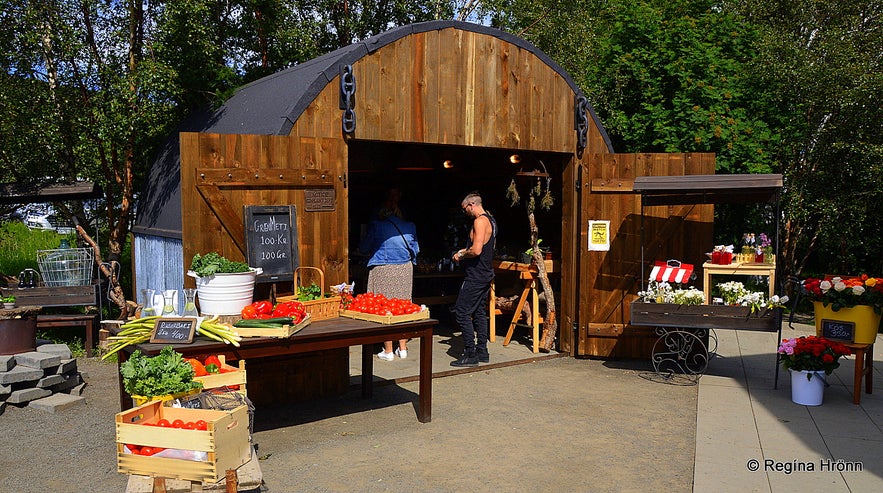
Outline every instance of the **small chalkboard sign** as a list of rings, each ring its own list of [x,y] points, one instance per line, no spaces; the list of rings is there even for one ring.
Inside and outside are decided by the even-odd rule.
[[[193,409],[202,409],[202,403],[200,398],[198,394],[193,396],[185,398],[179,399],[180,407],[184,408]]]
[[[245,220],[247,257],[249,266],[262,268],[262,272],[257,275],[256,282],[292,281],[294,269],[299,265],[297,242],[296,209],[294,205],[282,206],[265,206],[247,205],[244,212]]]
[[[150,340],[151,343],[162,343],[181,344],[192,343],[197,322],[197,318],[160,318],[156,320]]]
[[[854,340],[855,326],[854,322],[843,321],[826,319],[822,319],[822,336],[827,339],[851,342]]]

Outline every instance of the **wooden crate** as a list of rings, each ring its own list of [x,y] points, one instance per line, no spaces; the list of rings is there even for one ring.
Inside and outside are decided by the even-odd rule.
[[[160,401],[152,401],[144,405],[116,414],[116,434],[118,469],[120,473],[215,483],[224,478],[228,469],[236,469],[251,459],[251,446],[249,442],[249,419],[246,404],[229,411],[164,407]],[[207,461],[197,461],[151,456],[132,455],[126,451],[125,444],[154,446],[172,449],[206,452]],[[178,419],[189,421],[206,420],[208,427],[206,431],[146,426],[142,423],[154,423],[163,418],[171,421]]]
[[[238,360],[238,367],[226,364],[226,357],[223,355],[218,355],[223,367],[232,371],[227,372],[194,377],[194,380],[202,382],[204,390],[214,389],[226,387],[238,386],[238,392],[247,396],[246,389],[247,378],[245,366],[246,363],[244,359]]]
[[[248,328],[232,327],[233,330],[242,337],[264,337],[287,338],[309,325],[312,320],[312,315],[307,313],[306,317],[300,323],[293,325],[286,325],[280,328]]]
[[[416,313],[395,316],[393,315],[377,315],[348,310],[340,310],[340,316],[356,319],[370,321],[383,324],[392,324],[411,321],[421,320],[429,318],[429,310],[426,309]]]

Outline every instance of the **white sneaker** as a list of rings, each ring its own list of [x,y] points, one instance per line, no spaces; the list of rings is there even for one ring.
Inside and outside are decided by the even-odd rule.
[[[394,353],[402,359],[406,359],[407,357],[407,350],[402,350],[397,348],[394,352]]]
[[[382,360],[389,361],[393,361],[394,359],[394,353],[387,353],[383,350],[377,354],[377,357]]]

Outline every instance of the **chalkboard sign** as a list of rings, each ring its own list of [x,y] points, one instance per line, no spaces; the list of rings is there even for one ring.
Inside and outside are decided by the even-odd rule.
[[[248,262],[251,267],[258,267],[262,269],[262,273],[257,275],[256,282],[292,281],[294,269],[299,265],[297,241],[296,216],[295,206],[263,206],[247,205],[245,209],[246,245]]]
[[[160,318],[156,320],[150,340],[151,343],[160,343],[183,344],[192,342],[197,322],[197,318]]]
[[[855,322],[842,321],[836,320],[822,319],[822,336],[827,339],[837,340],[851,342],[854,340],[855,326]]]
[[[202,409],[202,404],[200,396],[197,393],[197,395],[179,399],[179,403],[181,408],[196,409]]]

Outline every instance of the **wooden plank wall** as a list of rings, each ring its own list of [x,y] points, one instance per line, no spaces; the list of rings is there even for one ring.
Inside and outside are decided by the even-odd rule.
[[[354,72],[357,84],[356,107],[357,122],[355,139],[448,144],[526,150],[540,150],[573,153],[576,149],[573,109],[574,93],[565,80],[534,54],[495,37],[473,32],[447,29],[414,34],[390,44],[356,62]]]
[[[347,230],[348,213],[346,191],[343,186],[346,150],[341,139],[289,136],[234,135],[182,133],[181,138],[182,199],[182,232],[184,264],[187,269],[194,254],[216,251],[233,260],[245,260],[245,253],[236,241],[236,234],[242,234],[243,206],[248,205],[295,205],[297,212],[298,242],[301,265],[321,267],[325,272],[326,286],[347,281],[347,238],[339,232]],[[336,195],[335,211],[310,213],[305,210],[304,189],[323,189],[334,188]],[[216,195],[205,197],[205,179],[201,178],[201,170],[219,169],[234,172],[248,169],[247,180],[231,179],[218,185]],[[307,118],[312,127],[331,132],[327,120]],[[236,218],[224,218],[224,209]]]
[[[576,355],[616,358],[648,358],[655,338],[648,329],[629,327],[629,305],[641,285],[641,211],[640,196],[631,190],[636,176],[676,176],[692,174],[714,174],[715,154],[703,153],[680,154],[595,154],[587,157],[588,162],[583,175],[580,247],[583,252],[579,264],[579,338],[576,344]],[[645,265],[657,260],[676,259],[699,266],[712,246],[713,205],[648,207],[644,209],[644,257]],[[587,222],[592,219],[611,221],[611,249],[607,252],[586,252],[588,240]],[[643,276],[649,275],[649,270],[645,267]]]

